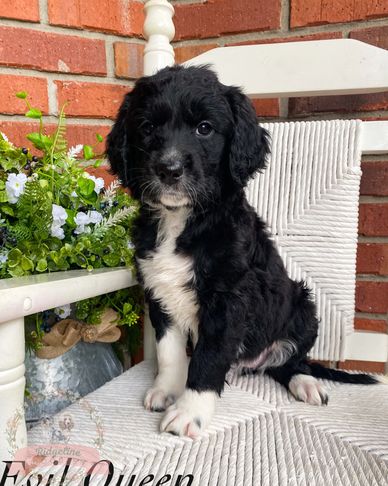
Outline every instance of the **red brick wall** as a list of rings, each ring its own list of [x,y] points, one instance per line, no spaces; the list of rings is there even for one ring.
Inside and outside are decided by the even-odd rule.
[[[14,96],[17,91],[24,90],[29,93],[32,104],[42,109],[48,124],[55,122],[55,116],[65,101],[69,102],[66,112],[68,117],[68,134],[70,143],[94,143],[96,131],[106,136],[109,130],[123,96],[135,79],[142,74],[142,53],[144,42],[142,38],[143,16],[143,2],[135,0],[30,0],[0,0],[0,127],[16,144],[26,144],[24,137],[32,128],[32,121],[24,118],[25,107],[24,102]]]
[[[24,88],[31,94],[31,101],[42,108],[47,122],[52,124],[62,102],[71,101],[67,109],[70,142],[92,142],[96,131],[104,134],[108,132],[123,94],[142,71],[142,55],[144,43],[141,37],[143,19],[142,2],[137,0],[0,0],[0,128],[18,144],[24,143],[24,134],[31,129],[31,122],[23,117],[24,103],[14,97],[14,93]],[[351,37],[388,49],[388,2],[379,0],[177,0],[172,2],[176,10],[175,23],[177,31],[175,45],[177,63],[214,47],[239,44]],[[388,332],[388,157],[365,157],[361,185],[356,328],[378,332]],[[256,112],[262,118],[356,117],[366,119],[387,118],[388,93],[363,96],[299,98],[287,100],[255,100]],[[344,363],[344,367],[360,367],[360,363]],[[382,370],[381,365],[370,364],[370,369]]]

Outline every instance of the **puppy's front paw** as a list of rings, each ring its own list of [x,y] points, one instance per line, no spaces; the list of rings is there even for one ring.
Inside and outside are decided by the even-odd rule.
[[[290,381],[289,385],[289,389],[296,399],[313,405],[328,405],[328,395],[326,391],[323,386],[319,383],[317,379],[309,375],[297,374]]]
[[[144,406],[146,410],[157,412],[161,412],[166,410],[169,406],[175,402],[176,396],[172,393],[167,392],[161,388],[155,387],[151,387],[153,388],[149,389],[144,399]]]
[[[161,423],[161,431],[169,432],[174,435],[195,438],[201,434],[209,424],[215,411],[215,406],[217,395],[213,392],[198,392],[186,389],[182,396],[178,399],[176,403],[169,407]]]

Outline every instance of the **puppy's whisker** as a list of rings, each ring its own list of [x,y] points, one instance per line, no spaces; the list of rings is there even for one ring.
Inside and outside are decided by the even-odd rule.
[[[141,188],[143,187],[141,195],[141,200],[146,203],[146,200],[145,196],[148,195],[150,199],[154,198],[156,199],[161,196],[160,195],[161,191],[159,185],[155,180],[152,180],[147,182],[140,186]]]
[[[195,189],[191,187],[189,183],[183,182],[183,186],[186,191],[192,206],[195,206],[196,200],[196,196],[194,190]]]
[[[130,147],[136,148],[138,150],[146,154],[146,155],[150,155],[150,153],[141,147],[138,146],[133,144],[130,144]]]

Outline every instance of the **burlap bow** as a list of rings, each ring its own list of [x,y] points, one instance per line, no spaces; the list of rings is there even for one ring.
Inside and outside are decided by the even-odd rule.
[[[89,325],[73,319],[64,319],[54,325],[49,333],[45,334],[42,340],[43,346],[35,352],[39,358],[46,359],[50,359],[60,356],[73,347],[81,340],[88,343],[101,342],[111,343],[117,341],[120,337],[121,333],[117,325],[117,313],[112,309],[106,309],[101,317],[101,323],[97,325]]]

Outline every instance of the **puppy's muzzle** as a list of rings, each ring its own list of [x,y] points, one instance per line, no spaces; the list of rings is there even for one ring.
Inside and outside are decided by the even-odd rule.
[[[182,178],[183,174],[183,164],[179,161],[163,160],[157,164],[155,168],[155,172],[161,182],[167,185],[171,186],[175,184]]]

